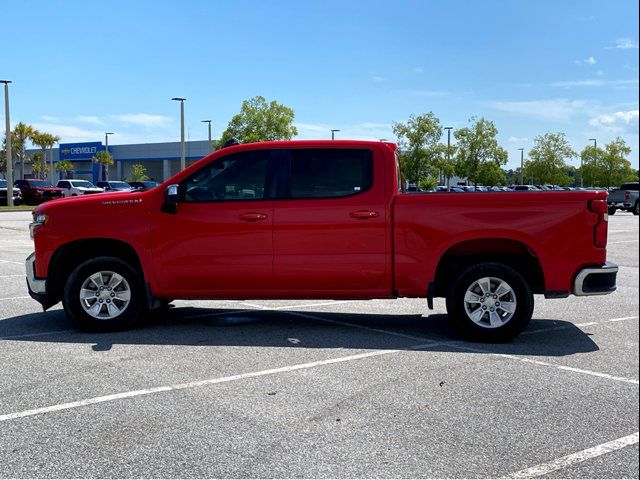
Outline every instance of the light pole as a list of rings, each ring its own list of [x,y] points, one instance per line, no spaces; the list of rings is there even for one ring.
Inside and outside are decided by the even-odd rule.
[[[105,150],[108,154],[109,153],[109,149],[108,136],[115,134],[112,132],[106,132],[105,135]],[[103,165],[102,178],[103,181],[107,180],[107,178],[105,178],[105,170],[109,167],[105,165]],[[106,175],[107,177],[109,176],[107,175]]]
[[[181,136],[180,155],[181,159],[180,160],[180,170],[184,170],[186,166],[185,161],[185,152],[184,119],[184,104],[185,98],[175,97],[171,99],[180,102],[181,127]]]
[[[9,109],[9,95],[8,84],[13,82],[7,80],[0,80],[0,83],[4,83],[5,105],[6,136],[6,143],[5,147],[6,157],[7,195],[7,206],[13,206],[13,174],[12,151],[12,144]]]
[[[517,149],[521,151],[521,164],[520,181],[520,185],[523,185],[524,183],[524,158],[523,160],[524,152],[524,148]]]
[[[334,140],[335,140],[335,132],[339,132],[341,130],[337,129],[331,129],[331,139]]]
[[[450,162],[450,146],[451,142],[450,141],[451,135],[451,131],[453,127],[446,127],[443,129],[447,130],[447,152],[446,157],[448,165]],[[447,189],[449,192],[450,188],[450,177],[447,177]]]
[[[208,137],[209,147],[212,151],[212,144],[211,125],[212,120],[204,120],[200,121],[203,123],[207,123],[208,125]]]
[[[594,143],[594,160],[597,160],[597,139],[593,138],[590,138],[589,141],[593,141]],[[583,160],[581,156],[581,173],[580,171],[581,177],[581,182],[580,186],[582,187],[584,186],[583,177]]]

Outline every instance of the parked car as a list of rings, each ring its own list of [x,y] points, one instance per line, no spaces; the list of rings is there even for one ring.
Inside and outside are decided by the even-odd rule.
[[[8,197],[7,179],[0,179],[0,205],[8,205],[7,201]],[[22,202],[22,197],[20,189],[16,187],[13,187],[12,192],[13,201],[13,205],[20,205]]]
[[[63,197],[63,189],[51,186],[47,181],[36,179],[19,179],[14,181],[14,186],[19,188],[21,192],[23,203],[29,205],[37,205],[46,201]]]
[[[99,181],[96,186],[102,188],[105,192],[120,191],[131,191],[134,189],[129,183],[122,181]]]
[[[514,191],[540,191],[540,190],[537,186],[531,185],[515,185],[510,188]]]
[[[630,211],[635,215],[640,215],[639,188],[639,182],[629,182],[621,185],[621,187],[610,192],[607,200],[608,206],[608,211],[609,215],[614,215],[617,210]]]
[[[131,181],[133,182],[128,182],[130,186],[131,186],[133,190],[141,190],[143,191],[152,189],[160,185],[160,183],[155,181],[142,181],[140,182],[136,181]]]
[[[101,188],[96,187],[93,183],[86,180],[81,180],[71,179],[69,180],[61,180],[57,183],[56,187],[63,189],[64,195],[66,197],[72,197],[91,194],[102,193],[105,191]]]
[[[56,200],[35,208],[30,228],[36,249],[26,260],[28,292],[47,309],[61,300],[68,317],[84,330],[108,330],[129,327],[147,311],[174,299],[326,298],[330,299],[422,297],[432,309],[434,297],[445,297],[450,320],[460,333],[483,341],[505,341],[525,329],[533,313],[533,294],[544,294],[547,298],[607,294],[616,289],[617,266],[606,262],[607,222],[606,192],[488,193],[473,196],[444,193],[408,194],[401,190],[395,144],[357,141],[283,141],[231,146],[214,152],[175,175],[163,189]]]

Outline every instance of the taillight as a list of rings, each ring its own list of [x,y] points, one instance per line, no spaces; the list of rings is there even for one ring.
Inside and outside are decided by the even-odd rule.
[[[589,210],[597,214],[598,216],[598,220],[594,228],[594,245],[597,247],[602,248],[606,247],[608,230],[608,209],[606,200],[598,199],[589,201]]]

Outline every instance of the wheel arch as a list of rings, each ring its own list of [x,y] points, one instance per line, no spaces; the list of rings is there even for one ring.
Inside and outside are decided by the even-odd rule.
[[[437,265],[434,277],[434,285],[432,289],[434,296],[445,297],[458,274],[474,264],[491,262],[504,264],[519,272],[524,278],[534,293],[545,293],[545,282],[543,270],[540,259],[532,249],[522,241],[503,238],[480,238],[482,239],[465,240],[450,246],[441,257]]]
[[[47,283],[47,289],[58,302],[62,297],[65,284],[68,277],[75,268],[91,258],[109,256],[121,259],[137,272],[144,284],[145,276],[140,257],[138,253],[133,246],[121,240],[110,238],[93,238],[73,241],[60,246],[53,254],[48,266]]]

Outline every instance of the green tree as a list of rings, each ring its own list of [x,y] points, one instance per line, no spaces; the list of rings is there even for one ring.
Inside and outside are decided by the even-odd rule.
[[[146,173],[146,168],[141,164],[137,163],[132,165],[131,170],[131,176],[129,181],[139,181],[137,182],[148,180],[148,177]]]
[[[33,127],[22,122],[18,122],[11,133],[13,139],[12,148],[15,152],[15,155],[20,162],[19,175],[20,179],[24,178],[24,167],[27,156],[25,150],[27,140],[30,140],[36,131]]]
[[[105,173],[105,179],[108,180],[109,178],[109,167],[113,165],[114,161],[110,153],[106,150],[100,150],[94,155],[91,160],[95,163],[99,165],[101,170]]]
[[[406,123],[394,122],[392,127],[395,135],[398,139],[399,155],[403,173],[407,181],[418,184],[423,188],[430,189],[429,186],[435,182],[436,186],[438,182],[437,176],[442,163],[442,158],[445,152],[439,142],[442,135],[442,129],[439,119],[430,111],[429,113],[418,116],[411,115]]]
[[[297,128],[293,125],[295,114],[292,109],[274,101],[268,103],[264,97],[258,96],[251,99],[243,101],[241,111],[232,118],[218,143],[218,148],[223,146],[228,139],[235,138],[244,143],[277,140],[289,140],[298,134]]]
[[[498,131],[493,122],[483,118],[477,119],[473,116],[470,120],[471,126],[455,130],[454,135],[457,141],[456,170],[457,175],[466,177],[475,184],[488,185],[503,184],[505,179],[504,172],[500,166],[507,164],[508,158],[507,151],[499,145],[496,138]]]
[[[2,174],[6,177],[7,164],[6,161],[5,140],[5,138],[4,137],[2,143],[2,148],[0,151],[0,174]]]
[[[532,178],[539,184],[567,185],[572,182],[567,173],[568,166],[566,162],[569,158],[576,156],[576,152],[574,152],[566,138],[564,133],[548,133],[536,137],[534,141],[534,147],[530,150],[529,155],[530,159],[525,163],[525,177]]]
[[[36,145],[41,148],[41,154],[40,161],[46,164],[46,150],[51,147],[61,139],[59,137],[45,132],[41,132],[34,130],[30,138],[32,143]],[[46,178],[46,175],[49,171],[49,167],[45,168],[41,168],[40,173],[44,175],[41,178]],[[34,164],[31,169],[35,168]]]
[[[32,172],[36,178],[42,179],[46,178],[50,170],[50,168],[46,161],[46,156],[39,152],[33,154],[31,159],[32,167]]]
[[[606,187],[618,186],[622,183],[629,181],[637,180],[635,173],[631,166],[630,162],[626,157],[631,153],[631,149],[622,138],[618,137],[604,146],[604,149],[597,149],[592,146],[585,147],[581,153],[582,165],[581,171],[584,179],[585,184]]]
[[[63,160],[54,165],[57,172],[63,172],[64,179],[65,178],[67,178],[69,172],[72,172],[74,169],[72,162],[68,160]]]

